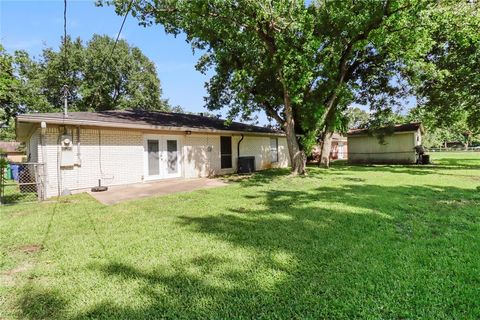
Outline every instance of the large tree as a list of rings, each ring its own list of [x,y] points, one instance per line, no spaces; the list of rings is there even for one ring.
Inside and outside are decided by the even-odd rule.
[[[94,35],[91,40],[85,43],[80,39],[72,40],[68,36],[57,51],[50,48],[43,50],[41,57],[37,60],[31,59],[25,51],[19,51],[15,53],[15,66],[18,77],[24,83],[22,87],[26,96],[40,96],[34,101],[29,101],[25,103],[29,110],[40,111],[61,110],[63,103],[62,87],[66,84],[69,92],[68,99],[71,110],[84,111],[94,111],[123,109],[168,110],[168,103],[161,98],[162,91],[154,64],[137,48],[129,45],[125,40],[119,40],[115,46],[114,39],[107,36]]]
[[[162,90],[154,64],[138,48],[131,46],[124,40],[119,40],[115,46],[115,40],[107,36],[94,35],[91,40],[85,43],[78,38],[74,41],[69,37],[62,43],[58,51],[48,48],[44,50],[38,59],[33,59],[24,51],[17,51],[12,55],[7,54],[0,46],[0,101],[1,105],[0,120],[4,127],[0,129],[0,138],[11,139],[13,130],[13,117],[20,113],[33,112],[50,112],[61,111],[63,107],[63,89],[66,84],[68,91],[69,111],[96,111],[120,109],[136,109],[166,111],[170,110],[169,103],[161,98]]]
[[[20,83],[14,74],[13,63],[13,57],[5,52],[4,48],[0,44],[0,140],[9,140],[13,138],[13,133],[11,129],[12,114],[17,104],[18,91]]]
[[[469,132],[476,134],[480,133],[480,1],[465,1],[454,11],[445,11],[438,21],[440,27],[435,30],[435,37],[436,41],[429,52],[425,57],[425,61],[431,65],[435,66],[435,74],[418,72],[414,75],[418,78],[417,87],[417,94],[419,98],[419,110],[424,118],[433,127],[448,129],[456,128],[456,131]]]
[[[200,50],[204,53],[197,64],[197,69],[203,72],[213,68],[214,74],[207,86],[209,93],[207,105],[211,110],[227,106],[232,115],[250,115],[253,111],[264,110],[268,116],[276,120],[286,133],[293,173],[302,175],[305,171],[305,154],[302,148],[312,141],[312,137],[332,131],[346,107],[353,102],[368,104],[373,108],[390,107],[410,92],[409,79],[406,71],[415,68],[422,70],[432,66],[423,60],[434,44],[433,33],[437,27],[436,18],[444,9],[455,10],[459,2],[446,0],[357,0],[353,1],[255,0],[226,1],[222,0],[118,0],[113,2],[119,15],[130,11],[143,25],[162,24],[167,32],[175,35],[185,33],[194,50]],[[299,134],[303,135],[304,141],[299,141]]]

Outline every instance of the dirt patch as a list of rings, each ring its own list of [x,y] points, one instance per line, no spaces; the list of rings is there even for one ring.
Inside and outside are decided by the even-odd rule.
[[[29,254],[31,253],[35,253],[41,251],[43,248],[43,246],[38,244],[28,244],[16,248],[15,250],[21,252]]]
[[[16,275],[24,272],[29,270],[32,266],[30,262],[25,262],[12,269],[5,271],[0,274],[0,283],[4,285],[13,285],[15,281],[15,277]]]
[[[32,212],[28,211],[19,211],[11,213],[11,217],[22,217],[30,214]]]

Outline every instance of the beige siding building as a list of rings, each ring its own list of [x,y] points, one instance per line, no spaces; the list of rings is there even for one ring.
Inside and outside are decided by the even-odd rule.
[[[184,179],[215,176],[237,172],[238,158],[250,161],[255,170],[289,166],[289,159],[286,139],[283,133],[265,128],[235,123],[226,126],[223,120],[190,115],[150,112],[111,111],[100,113],[70,113],[65,119],[62,114],[44,114],[22,115],[17,118],[17,138],[26,142],[28,161],[44,164],[45,196],[50,197],[67,192],[87,190],[97,185],[99,180],[106,186],[134,184],[164,179]]]
[[[24,151],[20,151],[22,150],[21,145],[19,142],[9,141],[0,141],[0,157],[5,156],[9,162],[20,162],[23,160],[25,153]]]
[[[415,147],[422,144],[423,126],[419,123],[410,123],[412,124],[399,125],[389,128],[383,128],[381,129],[385,134],[381,140],[377,135],[372,134],[366,129],[350,131],[348,135],[348,150],[349,148],[348,161],[351,163],[366,163],[407,164],[415,164],[417,159]]]

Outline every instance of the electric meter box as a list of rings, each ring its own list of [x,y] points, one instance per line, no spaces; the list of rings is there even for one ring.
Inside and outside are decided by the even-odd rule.
[[[62,135],[61,140],[61,166],[64,167],[74,166],[75,162],[74,154],[73,149],[73,145],[72,136],[70,135]]]

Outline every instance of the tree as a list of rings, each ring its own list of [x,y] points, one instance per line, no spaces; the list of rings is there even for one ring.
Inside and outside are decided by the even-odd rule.
[[[348,128],[351,129],[357,129],[364,128],[368,125],[370,117],[369,113],[363,110],[358,107],[349,107],[345,112],[345,116],[347,117],[348,121]]]
[[[4,48],[0,44],[0,140],[11,140],[13,137],[13,133],[10,127],[10,125],[15,114],[15,106],[17,103],[17,93],[19,85],[19,81],[16,78],[13,71],[13,58],[5,52]]]
[[[162,24],[167,32],[176,35],[184,32],[193,49],[205,52],[196,66],[202,73],[213,68],[215,72],[207,86],[209,93],[206,105],[213,110],[226,106],[232,115],[250,116],[254,111],[263,110],[270,117],[276,120],[285,131],[294,175],[305,173],[305,150],[314,137],[332,132],[342,113],[353,102],[368,104],[374,109],[392,105],[409,92],[407,70],[413,66],[421,70],[431,66],[424,62],[424,57],[434,43],[433,32],[437,26],[434,19],[445,9],[454,10],[458,1],[416,0],[397,0],[319,1],[290,0],[188,1],[119,0],[105,2],[116,5],[117,14],[124,14],[129,9],[142,25]],[[303,134],[304,140],[298,140],[298,134]]]
[[[412,108],[406,118],[410,121],[422,122],[426,130],[422,145],[423,143],[427,148],[436,147],[447,147],[447,142],[461,142],[466,149],[471,145],[475,138],[480,133],[476,127],[471,125],[468,120],[469,116],[469,112],[463,112],[456,110],[456,116],[446,115],[451,121],[455,119],[453,122],[445,123],[439,118],[438,111],[434,109],[434,113],[424,106],[417,106],[416,108]]]
[[[419,100],[419,106],[431,127],[447,129],[454,128],[466,137],[465,143],[468,143],[468,136],[480,133],[480,79],[479,75],[480,57],[480,1],[462,1],[455,11],[449,11],[445,10],[438,20],[439,27],[435,31],[435,37],[436,41],[429,52],[425,57],[425,62],[435,67],[435,73],[415,72],[417,93]]]
[[[36,94],[40,94],[46,101],[31,101],[26,104],[29,108],[39,111],[47,110],[61,110],[63,103],[62,88],[66,84],[69,91],[69,105],[71,110],[84,111],[97,111],[119,109],[169,110],[167,101],[161,99],[161,88],[154,64],[138,48],[130,46],[123,40],[119,40],[113,53],[114,40],[107,36],[94,35],[85,45],[79,38],[73,41],[68,37],[62,44],[58,52],[50,48],[44,50],[39,61],[34,61],[30,59],[27,53],[21,51],[16,53],[16,62],[19,76],[25,81],[24,91],[28,91],[28,86],[32,87]]]

